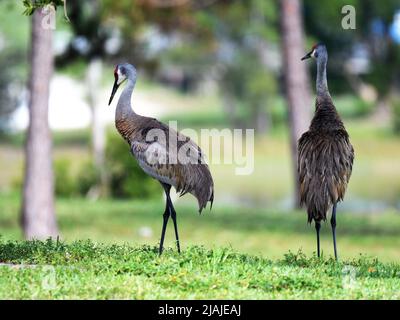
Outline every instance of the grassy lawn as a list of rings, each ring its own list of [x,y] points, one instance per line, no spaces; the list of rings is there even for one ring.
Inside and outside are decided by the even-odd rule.
[[[230,249],[218,249],[208,250],[201,247],[190,246],[180,255],[169,249],[159,258],[156,247],[142,246],[133,247],[126,245],[100,245],[89,241],[75,242],[71,244],[52,242],[2,242],[0,244],[0,260],[9,264],[0,266],[0,298],[79,299],[85,298],[108,299],[286,299],[400,299],[400,264],[384,264],[374,260],[362,258],[336,263],[333,260],[310,258],[299,252],[295,254],[290,253],[281,259],[273,261],[257,256],[237,253]]]
[[[180,235],[183,248],[194,245],[201,245],[207,248],[230,247],[241,252],[259,255],[271,259],[280,259],[287,251],[297,252],[300,248],[308,257],[314,253],[316,244],[314,227],[307,224],[305,212],[296,211],[288,212],[241,207],[229,207],[216,204],[212,211],[205,210],[201,217],[196,213],[195,200],[187,197],[186,201],[177,200],[176,205]],[[107,200],[91,201],[84,199],[61,199],[57,201],[57,215],[62,238],[68,242],[90,239],[99,242],[136,245],[157,245],[160,236],[164,203],[161,199],[150,201],[111,201]],[[354,214],[339,211],[337,232],[339,256],[344,259],[351,259],[361,254],[377,258],[385,262],[400,262],[400,216],[396,211],[376,214]],[[21,240],[22,236],[18,223],[19,199],[17,195],[0,198],[0,233],[6,239]],[[329,223],[324,223],[321,231],[323,255],[330,257],[333,253],[330,227]],[[172,222],[167,228],[166,247],[174,247],[174,236]]]
[[[323,259],[315,258],[315,239],[314,228],[307,225],[305,212],[283,212],[241,207],[229,207],[216,205],[212,212],[207,211],[199,217],[192,201],[177,201],[176,206],[183,250],[180,255],[176,252],[172,224],[168,228],[166,246],[163,256],[158,257],[157,249],[164,205],[162,199],[151,201],[91,201],[84,199],[58,199],[57,204],[57,213],[62,238],[61,242],[24,242],[18,224],[19,197],[15,194],[0,197],[0,299],[19,298],[45,298],[164,299],[341,299],[400,299],[400,215],[395,212],[376,214],[351,214],[343,211],[339,216],[338,227],[339,264],[332,260],[332,246],[329,224],[325,224],[322,233]]]

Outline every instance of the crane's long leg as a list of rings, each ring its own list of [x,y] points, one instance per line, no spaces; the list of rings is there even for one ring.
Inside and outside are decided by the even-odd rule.
[[[334,251],[335,259],[338,260],[337,254],[336,237],[336,212],[337,204],[335,203],[332,210],[331,222],[332,232],[333,239]]]
[[[163,215],[163,223],[161,237],[159,249],[159,255],[161,255],[163,250],[163,246],[165,235],[167,224],[170,216],[170,212],[168,202],[168,197],[167,199],[165,211]]]
[[[163,224],[161,237],[159,250],[159,254],[161,255],[163,250],[163,246],[165,235],[167,225],[169,217],[171,216],[172,220],[173,220],[175,233],[177,248],[177,249],[180,254],[180,245],[178,232],[176,216],[176,213],[171,200],[170,196],[170,192],[171,186],[166,184],[162,183],[162,185],[165,191],[166,197],[166,207],[165,211],[163,215]]]
[[[171,200],[168,195],[169,203],[169,204],[171,215],[172,220],[173,220],[175,232],[176,241],[178,253],[180,253],[180,245],[178,231],[176,217],[176,213]]]
[[[317,254],[319,258],[320,256],[320,231],[321,225],[319,221],[315,221],[315,226],[317,237]]]

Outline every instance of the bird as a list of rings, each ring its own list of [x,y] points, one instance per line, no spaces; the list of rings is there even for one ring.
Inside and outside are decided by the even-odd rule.
[[[116,65],[114,72],[115,79],[108,105],[111,105],[114,96],[121,84],[127,82],[119,98],[115,113],[115,125],[118,132],[129,145],[131,153],[146,174],[159,181],[164,190],[166,197],[166,206],[163,215],[163,222],[159,247],[159,255],[162,254],[166,229],[169,218],[173,220],[177,249],[181,253],[178,231],[176,213],[170,195],[171,186],[182,196],[188,192],[197,198],[200,214],[210,201],[210,210],[211,210],[214,198],[214,184],[212,176],[201,149],[190,138],[185,136],[174,129],[154,118],[139,115],[132,109],[131,98],[137,79],[137,72],[135,67],[128,63],[121,63]]]
[[[327,75],[328,52],[324,44],[320,43],[313,46],[310,52],[300,59],[305,60],[311,58],[315,60],[317,65],[316,94],[315,112],[308,131],[302,134],[298,142],[298,154],[297,165],[298,169],[300,204],[306,207],[309,225],[314,219],[317,238],[317,253],[320,258],[320,235],[321,221],[326,221],[328,211],[332,208],[331,220],[330,220],[332,232],[335,260],[338,260],[336,241],[336,223],[337,203],[343,200],[351,176],[354,158],[354,149],[350,141],[349,135],[333,102],[328,88]]]

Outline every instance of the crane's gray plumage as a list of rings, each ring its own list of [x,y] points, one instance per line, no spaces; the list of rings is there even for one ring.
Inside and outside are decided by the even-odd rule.
[[[214,186],[212,177],[201,149],[189,138],[155,119],[136,114],[131,106],[131,96],[136,83],[136,70],[132,65],[124,63],[117,66],[115,70],[115,81],[109,104],[120,84],[126,80],[127,83],[119,99],[116,110],[115,123],[117,130],[130,146],[132,155],[136,158],[140,167],[149,175],[159,181],[164,188],[167,196],[167,204],[166,213],[171,215],[176,225],[174,217],[175,213],[169,197],[169,192],[172,185],[182,195],[190,193],[197,198],[200,212],[205,208],[208,202],[212,204],[214,197]],[[177,228],[175,227],[176,236],[178,242]],[[161,254],[162,248],[162,242],[159,249]],[[164,216],[164,224],[166,224]]]
[[[317,60],[317,76],[316,85],[317,93],[315,113],[308,132],[303,134],[298,143],[298,168],[300,187],[300,196],[301,204],[306,206],[310,224],[314,220],[316,225],[318,241],[318,256],[319,254],[319,234],[320,222],[326,219],[327,211],[333,206],[332,217],[331,221],[334,238],[335,255],[337,258],[335,233],[336,221],[336,204],[343,199],[352,171],[354,156],[354,150],[349,140],[349,136],[333,103],[328,88],[326,70],[328,58],[326,47],[320,44],[314,47],[302,60],[312,57]]]

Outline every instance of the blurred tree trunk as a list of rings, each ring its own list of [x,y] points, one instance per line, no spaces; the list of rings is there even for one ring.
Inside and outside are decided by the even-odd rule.
[[[297,169],[297,144],[298,140],[307,129],[311,119],[311,100],[310,95],[309,80],[307,75],[306,64],[300,61],[301,57],[305,55],[304,42],[303,23],[301,13],[301,0],[280,0],[280,6],[282,37],[283,60],[286,96],[289,114],[290,136],[291,151],[293,167],[295,187],[295,206],[299,207],[299,187]]]
[[[32,17],[31,44],[30,60],[31,68],[29,83],[30,98],[29,105],[29,124],[26,141],[25,150],[25,175],[23,191],[22,212],[22,220],[25,237],[29,239],[35,238],[40,239],[57,236],[58,232],[55,215],[54,204],[54,187],[52,163],[52,146],[51,135],[48,123],[48,111],[49,87],[53,69],[52,30],[48,28],[43,28],[42,23],[46,18],[45,14],[40,10],[36,10]]]
[[[89,104],[92,111],[92,152],[94,164],[95,167],[100,176],[100,185],[94,187],[89,193],[90,197],[97,198],[100,196],[105,196],[107,192],[107,186],[106,175],[104,166],[105,156],[105,127],[101,120],[101,105],[99,101],[99,92],[101,88],[102,63],[99,58],[94,58],[89,61],[89,66],[87,70],[87,83]]]

